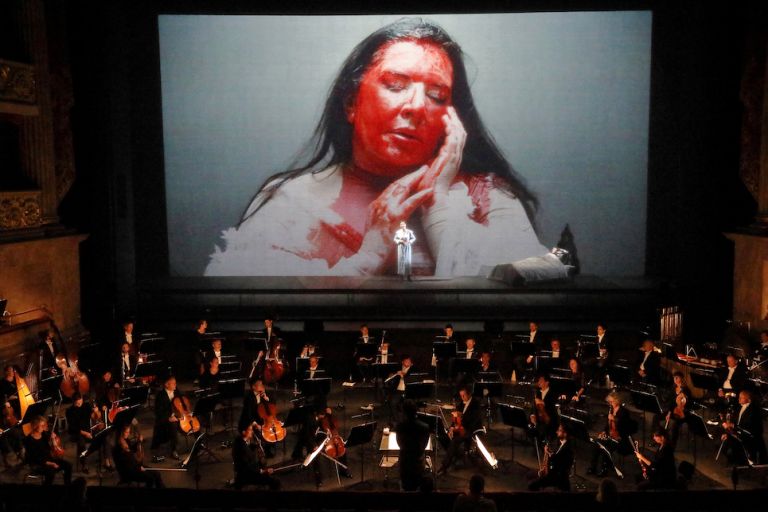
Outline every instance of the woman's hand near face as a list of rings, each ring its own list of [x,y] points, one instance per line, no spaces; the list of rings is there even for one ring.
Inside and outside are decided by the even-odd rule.
[[[445,125],[445,137],[436,157],[430,165],[426,174],[420,185],[421,190],[430,189],[434,191],[433,202],[439,204],[447,197],[449,189],[457,175],[460,167],[467,134],[465,129],[453,106],[447,108],[446,113],[442,118]]]

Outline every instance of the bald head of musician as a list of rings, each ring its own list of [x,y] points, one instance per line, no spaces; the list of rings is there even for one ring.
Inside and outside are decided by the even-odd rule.
[[[743,390],[739,392],[738,399],[739,404],[743,406],[744,405],[750,404],[752,400],[752,395],[750,391],[748,390]]]
[[[309,359],[309,367],[311,371],[314,371],[318,369],[319,358],[318,357],[313,355]]]

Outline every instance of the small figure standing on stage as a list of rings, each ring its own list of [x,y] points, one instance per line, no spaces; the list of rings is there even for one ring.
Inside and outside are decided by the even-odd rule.
[[[395,233],[394,241],[397,245],[398,265],[398,275],[402,276],[404,280],[411,280],[412,245],[416,238],[412,230],[408,229],[405,221],[400,221],[400,229]]]

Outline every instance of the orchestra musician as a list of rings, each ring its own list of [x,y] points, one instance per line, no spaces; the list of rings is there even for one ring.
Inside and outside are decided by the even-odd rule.
[[[2,409],[0,416],[0,448],[5,468],[12,468],[22,463],[24,458],[23,449],[23,437],[22,430],[16,427],[22,419],[18,417],[19,402],[17,398],[17,393],[15,379],[15,372],[12,366],[6,366],[4,378],[0,382],[0,406]],[[16,454],[17,458],[16,464],[12,463],[10,458],[12,452]],[[8,375],[12,377],[13,385],[11,386],[7,379]],[[15,401],[16,409],[12,406],[11,401]]]
[[[627,455],[633,452],[634,450],[629,438],[637,430],[637,425],[631,417],[629,412],[622,404],[618,393],[612,391],[606,398],[609,408],[605,429],[597,435],[596,442],[605,448],[611,453],[615,451],[623,455]],[[604,460],[607,455],[600,447],[594,446],[591,464],[587,471],[588,474],[594,474],[600,477],[605,476],[609,461]]]
[[[395,429],[400,450],[399,455],[400,476],[402,491],[414,491],[418,489],[423,477],[425,465],[425,451],[429,441],[430,433],[429,426],[417,418],[417,404],[412,400],[406,400],[403,404],[403,421],[397,424]]]
[[[41,361],[40,367],[45,377],[59,373],[59,369],[56,363],[56,357],[62,353],[61,347],[56,342],[55,334],[53,329],[47,329],[39,332],[38,334],[41,341],[38,346],[38,349],[40,353]],[[47,374],[44,372],[50,372]]]
[[[636,372],[642,382],[652,385],[658,385],[661,378],[661,355],[657,351],[653,340],[647,339],[642,342],[641,354],[638,360]]]
[[[762,361],[768,359],[768,330],[763,330],[760,334],[760,344],[754,352],[753,357]]]
[[[339,467],[340,474],[348,478],[353,478],[349,468],[345,448],[343,448],[343,441],[338,433],[338,425],[337,420],[333,417],[333,412],[331,408],[326,407],[325,409],[318,409],[317,416],[318,428],[331,438],[327,447],[336,442],[339,446],[334,446],[334,450],[339,451],[339,449],[343,450],[341,456],[337,453],[333,458],[342,464],[347,467]]]
[[[265,466],[265,457],[261,443],[254,433],[252,424],[240,423],[239,434],[235,439],[232,449],[235,476],[233,486],[236,490],[240,490],[247,485],[266,485],[271,490],[280,490],[280,481],[272,476],[273,470]]]
[[[466,349],[464,358],[469,359],[479,359],[481,354],[475,347],[476,345],[476,340],[473,338],[468,338],[465,342]]]
[[[534,355],[527,355],[516,355],[513,359],[513,372],[515,372],[517,379],[522,379],[525,372],[529,372],[533,370],[535,359]],[[547,346],[545,336],[540,332],[538,322],[532,320],[529,325],[528,343],[535,345],[537,349],[542,349]]]
[[[550,385],[550,378],[548,374],[544,373],[539,375],[537,379],[536,389],[534,399],[534,409],[530,417],[531,423],[535,430],[535,434],[540,440],[553,438],[556,434],[557,429],[559,422],[559,417],[557,407],[557,398]]]
[[[94,389],[95,401],[98,406],[102,410],[111,408],[113,400],[119,395],[121,386],[119,382],[114,379],[111,367],[106,366],[101,372],[95,384]]]
[[[91,430],[91,416],[93,409],[84,405],[84,400],[82,396],[79,392],[75,392],[72,397],[72,405],[67,409],[66,414],[67,424],[70,441],[76,444],[76,453],[78,456],[84,452],[87,444],[93,439],[93,433]],[[80,470],[87,474],[88,470],[84,459],[80,459]]]
[[[138,359],[135,355],[131,353],[131,346],[126,342],[121,345],[120,363],[121,373],[121,383],[123,387],[128,383],[133,383],[135,379],[133,377],[136,370]]]
[[[726,421],[721,425],[725,431],[721,437],[725,451],[730,461],[736,465],[743,465],[747,464],[746,455],[755,464],[766,464],[768,457],[763,436],[763,429],[762,412],[759,406],[754,403],[753,394],[748,390],[741,390],[738,396],[739,407],[736,413],[736,417]],[[739,443],[743,446],[743,450],[738,448]]]
[[[478,399],[472,397],[471,391],[468,387],[464,387],[459,392],[460,401],[456,404],[456,410],[451,413],[454,417],[453,423],[448,429],[449,436],[451,439],[445,458],[438,472],[439,475],[446,474],[457,457],[461,456],[463,450],[468,447],[474,433],[478,430],[482,428],[482,416],[480,404]]]
[[[204,366],[204,370],[198,379],[199,389],[210,389],[214,390],[218,389],[219,382],[221,378],[220,373],[220,363],[218,358],[212,353]]]
[[[604,323],[599,323],[596,327],[596,334],[597,352],[596,356],[591,356],[587,357],[582,361],[589,378],[593,382],[604,382],[609,368],[613,361],[613,344]]]
[[[456,340],[454,336],[455,334],[452,324],[449,323],[444,326],[443,330],[444,342],[456,342]]]
[[[551,449],[549,445],[545,445],[545,462],[541,468],[539,477],[530,483],[528,489],[532,491],[536,491],[546,487],[555,487],[563,491],[570,492],[570,474],[574,461],[575,456],[572,445],[569,439],[567,428],[564,424],[560,424],[557,429],[556,434],[556,442],[555,447]]]
[[[197,321],[197,326],[195,330],[194,338],[196,341],[196,346],[199,351],[204,351],[208,345],[207,341],[208,337],[207,333],[208,329],[208,321],[205,319],[201,319]]]
[[[318,347],[312,343],[308,343],[303,346],[299,356],[301,358],[310,358],[313,356],[318,356],[320,355]]]
[[[130,348],[130,353],[135,356],[139,355],[138,354],[138,343],[134,343],[133,335],[135,327],[134,321],[131,319],[125,319],[121,324],[122,330],[118,337],[119,346],[127,342]]]
[[[223,343],[221,338],[215,338],[210,341],[210,348],[206,351],[202,352],[200,362],[200,374],[202,375],[205,371],[208,364],[212,358],[217,358],[219,366],[223,361],[223,357],[225,354],[222,349]]]
[[[567,351],[562,349],[560,340],[554,336],[550,341],[550,358],[548,362],[548,368],[552,369],[556,368],[561,369],[567,368],[570,357]]]
[[[72,465],[68,462],[59,457],[54,457],[52,453],[51,442],[52,436],[48,429],[48,422],[43,416],[37,416],[30,422],[32,430],[29,435],[25,437],[23,442],[25,450],[25,461],[35,473],[42,474],[44,477],[43,485],[51,485],[57,472],[62,472],[65,485],[70,485],[71,481]]]
[[[718,392],[719,398],[728,398],[728,396],[735,396],[740,390],[744,388],[748,381],[748,376],[745,366],[741,364],[735,354],[730,353],[726,357],[726,361],[727,367],[723,382]]]
[[[296,443],[292,452],[291,458],[295,461],[299,461],[303,460],[305,456],[313,452],[317,447],[317,442],[316,437],[319,427],[319,412],[326,408],[316,404],[314,411],[304,415],[303,420],[299,427],[296,438]],[[316,486],[319,487],[322,485],[322,479],[316,459],[311,465],[314,474]]]
[[[241,433],[247,425],[257,424],[260,428],[264,423],[264,419],[259,412],[259,408],[261,403],[269,404],[271,400],[266,391],[265,385],[261,379],[257,378],[253,378],[249,381],[250,391],[245,394],[243,402],[243,406],[239,423]],[[267,456],[272,456],[274,452],[274,446],[270,443],[266,448]]]
[[[677,371],[673,372],[674,394],[667,405],[666,422],[666,428],[671,446],[675,448],[679,435],[680,429],[688,420],[692,403],[692,397],[691,392],[685,381],[684,373]]]
[[[352,359],[360,379],[364,382],[372,380],[371,370],[370,366],[375,359],[372,357],[367,357],[363,355],[359,355],[356,350]],[[367,324],[361,324],[360,329],[360,335],[357,341],[358,344],[363,344],[368,345],[374,343],[375,340],[370,336]]]
[[[168,443],[171,456],[176,460],[181,460],[177,450],[177,434],[178,418],[174,415],[172,403],[174,398],[181,395],[176,390],[177,383],[174,376],[170,375],[165,378],[163,384],[163,388],[159,390],[155,396],[155,408],[154,406],[155,420],[151,448],[154,454],[154,461],[160,463],[161,459],[158,453],[160,446]]]
[[[482,351],[480,358],[481,364],[480,371],[485,373],[492,372],[497,372],[498,370],[496,364],[492,361],[491,357],[491,353],[488,351]]]
[[[638,490],[663,489],[672,489],[677,487],[677,470],[674,455],[674,448],[669,439],[666,429],[658,429],[653,434],[653,440],[658,446],[656,453],[652,461],[643,455],[638,449],[635,453],[638,460],[644,468],[645,479],[638,484]]]
[[[586,379],[581,364],[577,358],[571,357],[568,362],[568,366],[570,371],[570,378],[574,383],[574,388],[576,391],[574,395],[570,397],[570,401],[579,402],[583,401],[586,384]],[[560,397],[563,399],[568,399],[568,397]]]
[[[8,404],[12,409],[16,419],[20,421],[22,419],[20,416],[20,405],[16,380],[16,370],[11,364],[4,367],[4,375],[2,380],[0,380],[0,395],[3,404]]]
[[[165,487],[160,474],[155,471],[148,471],[143,462],[143,438],[140,433],[134,436],[131,425],[127,424],[120,427],[117,433],[112,455],[114,459],[116,468],[121,482],[135,482],[144,483],[147,488],[163,488]]]

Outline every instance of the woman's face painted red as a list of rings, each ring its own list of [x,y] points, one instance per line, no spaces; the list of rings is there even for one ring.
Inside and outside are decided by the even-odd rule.
[[[443,139],[445,128],[442,117],[452,102],[453,67],[448,55],[433,43],[406,40],[392,43],[379,50],[380,55],[364,74],[356,96],[347,110],[348,121],[353,125],[353,159],[357,166],[373,174],[396,177],[404,174],[429,162],[435,155]]]

